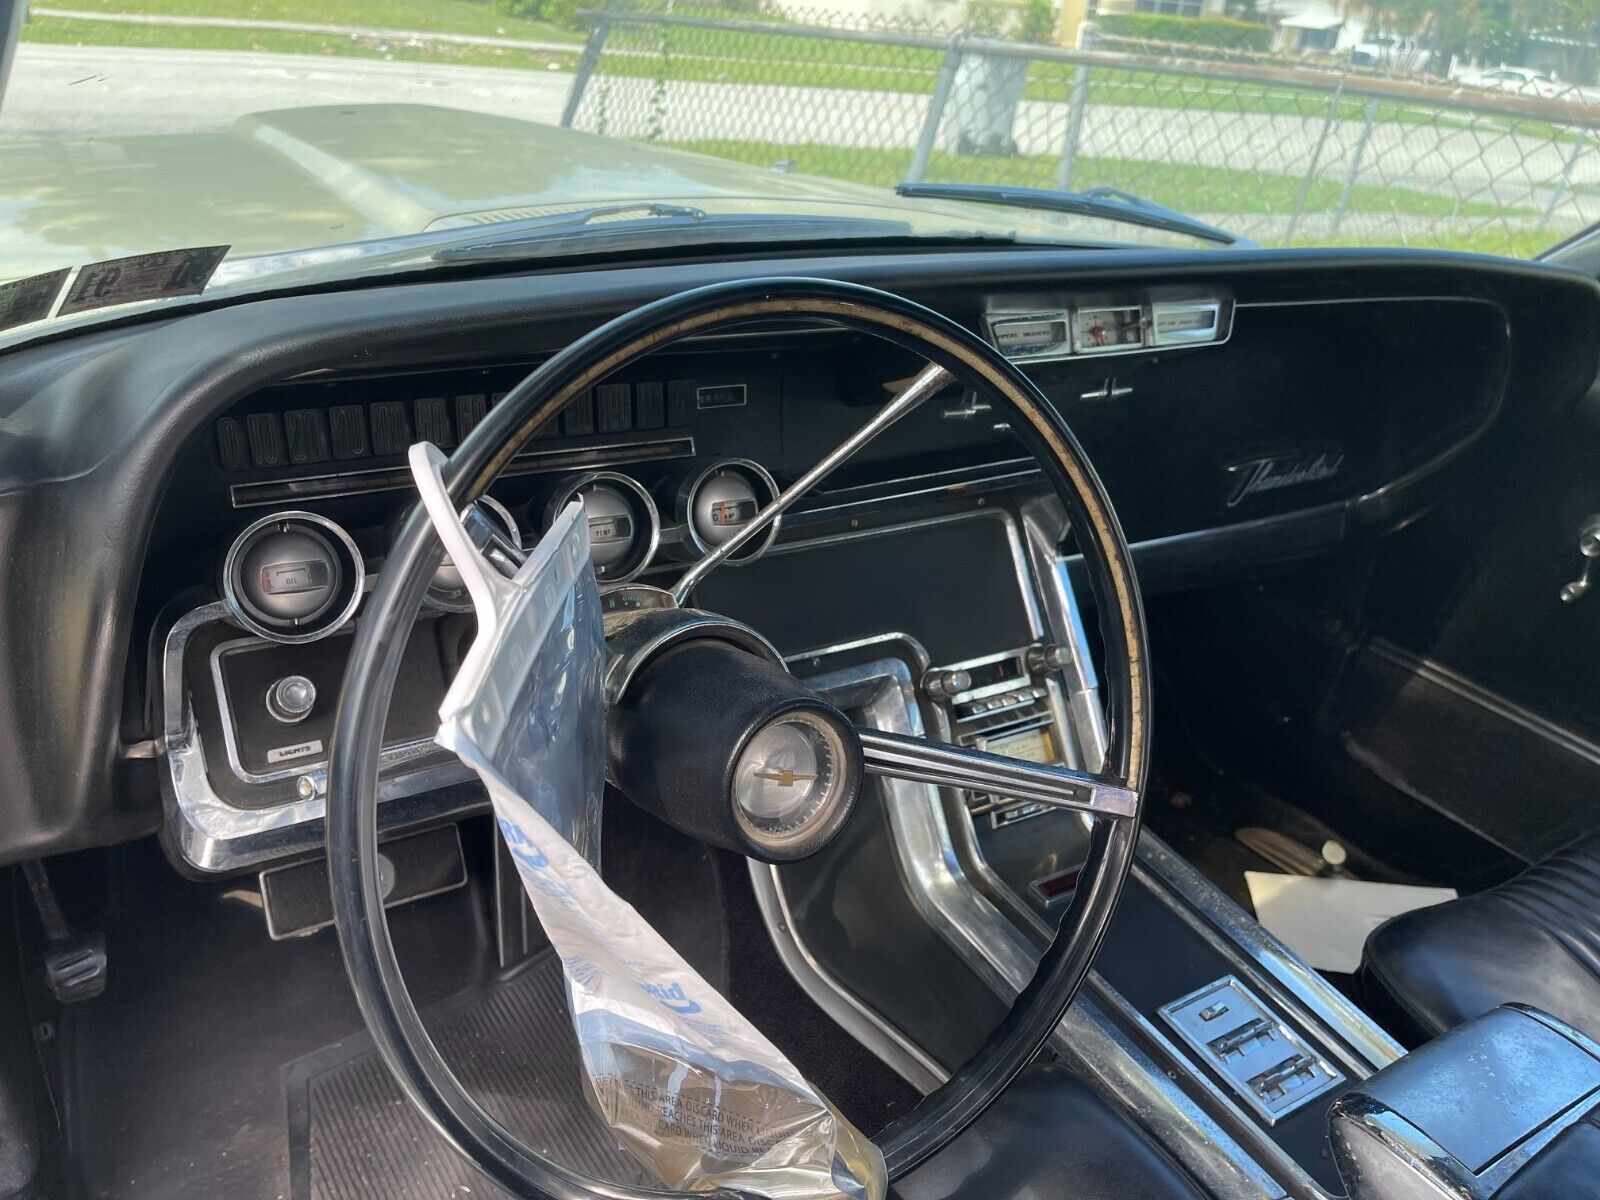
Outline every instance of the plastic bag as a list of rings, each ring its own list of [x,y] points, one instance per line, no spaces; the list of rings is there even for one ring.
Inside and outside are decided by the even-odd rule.
[[[581,502],[568,505],[511,580],[498,573],[475,551],[439,477],[443,454],[422,443],[411,449],[411,467],[427,508],[474,601],[480,630],[443,705],[437,741],[460,756],[482,779],[529,897],[565,969],[569,1001],[591,1097],[617,1138],[671,1189],[700,1192],[726,1188],[785,1198],[842,1196],[881,1200],[887,1186],[881,1153],[810,1086],[786,1058],[673,950],[636,911],[608,888],[598,874],[600,809],[604,786],[603,622]]]

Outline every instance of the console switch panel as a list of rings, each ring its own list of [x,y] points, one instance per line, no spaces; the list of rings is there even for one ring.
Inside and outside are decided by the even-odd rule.
[[[1344,1081],[1342,1074],[1301,1040],[1286,1022],[1233,976],[1226,976],[1162,1007],[1159,1013],[1200,1061],[1217,1073],[1259,1118],[1271,1125]]]

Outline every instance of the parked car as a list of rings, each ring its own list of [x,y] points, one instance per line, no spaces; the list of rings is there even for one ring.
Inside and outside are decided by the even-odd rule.
[[[1456,77],[1459,82],[1475,87],[1533,95],[1549,98],[1558,95],[1565,90],[1565,85],[1561,84],[1550,74],[1523,67],[1502,65],[1485,71],[1462,73]]]

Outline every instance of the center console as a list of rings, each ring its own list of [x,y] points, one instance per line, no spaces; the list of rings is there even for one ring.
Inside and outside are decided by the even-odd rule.
[[[1400,1049],[1336,991],[1271,939],[1256,922],[1147,832],[1095,969],[1055,1039],[1056,1052],[1109,1093],[1138,1107],[1142,1122],[1195,1177],[1222,1196],[1335,1198],[1346,1193],[1327,1138],[1328,1111],[1335,1099],[1399,1055]],[[931,735],[995,752],[1093,769],[1104,746],[1097,685],[1061,544],[1062,517],[1042,502],[798,547],[716,580],[712,608],[753,619],[762,595],[784,595],[786,618],[763,623],[796,672],[860,722],[902,735]],[[1024,985],[1073,895],[1089,836],[1083,817],[1000,796],[880,779],[878,803],[864,804],[836,847],[802,864],[751,867],[753,884],[786,965],[819,1004],[911,1083],[929,1089],[970,1053]],[[953,560],[972,569],[942,571]]]

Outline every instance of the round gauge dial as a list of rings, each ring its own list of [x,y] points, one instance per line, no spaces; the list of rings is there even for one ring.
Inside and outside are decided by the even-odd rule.
[[[241,625],[265,638],[283,642],[306,642],[322,637],[346,622],[359,604],[364,564],[355,544],[340,526],[313,513],[285,512],[256,521],[239,535],[223,560],[222,589],[233,616]]]
[[[847,787],[842,736],[829,722],[803,711],[777,719],[759,730],[747,742],[736,763],[733,776],[734,817],[750,837],[769,850],[782,850],[787,844],[811,838],[821,826],[833,820]]]
[[[694,549],[702,555],[732,539],[777,495],[777,488],[772,476],[760,465],[748,460],[725,460],[713,464],[687,480],[678,493],[679,518]],[[751,561],[770,546],[776,535],[779,522],[774,521],[767,532],[739,550],[729,561],[735,563]]]
[[[648,565],[659,543],[660,521],[655,504],[643,487],[627,476],[614,472],[597,472],[568,479],[556,489],[546,510],[546,525],[575,497],[584,503],[591,557],[597,581],[605,585],[632,580]]]

